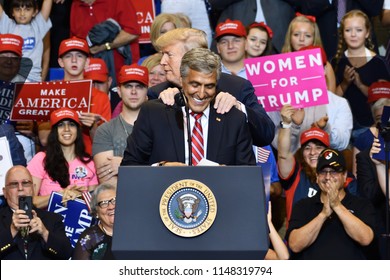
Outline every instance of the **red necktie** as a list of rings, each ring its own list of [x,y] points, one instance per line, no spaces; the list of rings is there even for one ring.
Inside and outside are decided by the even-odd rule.
[[[201,123],[201,118],[203,114],[204,113],[193,113],[192,111],[191,115],[193,116],[195,120],[195,124],[193,128],[191,141],[192,139],[192,162],[195,167],[204,156],[203,133]]]

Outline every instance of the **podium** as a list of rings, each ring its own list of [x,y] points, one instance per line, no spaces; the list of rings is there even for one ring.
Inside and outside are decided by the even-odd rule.
[[[169,260],[197,260],[254,259],[259,260],[263,259],[269,247],[269,232],[267,223],[264,188],[261,166],[240,166],[186,167],[121,166],[119,170],[113,241],[112,250],[115,257],[122,260],[129,259],[144,260],[148,259]],[[216,207],[216,213],[215,218],[211,226],[201,234],[193,237],[184,237],[177,235],[168,229],[160,215],[160,205],[163,195],[171,192],[166,192],[169,187],[183,180],[199,182],[209,188],[215,197]]]

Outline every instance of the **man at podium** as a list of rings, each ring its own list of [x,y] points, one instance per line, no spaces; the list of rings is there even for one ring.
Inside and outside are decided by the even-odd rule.
[[[221,64],[219,56],[207,49],[201,48],[195,48],[186,53],[182,59],[180,70],[182,85],[182,91],[174,97],[176,102],[174,106],[167,106],[159,100],[148,101],[142,107],[132,132],[127,141],[127,145],[121,165],[176,165],[196,165],[204,159],[225,165],[255,165],[255,160],[252,148],[252,142],[245,114],[233,107],[227,114],[218,114],[214,108],[213,103],[217,92],[216,85],[220,75],[220,68]],[[163,55],[172,55],[165,52]]]

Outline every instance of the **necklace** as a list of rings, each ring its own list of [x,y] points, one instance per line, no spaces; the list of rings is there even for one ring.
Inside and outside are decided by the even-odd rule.
[[[124,121],[121,115],[119,113],[119,119],[123,128],[125,132],[127,137],[129,136],[129,134],[125,126]]]
[[[100,224],[101,228],[105,235],[112,236],[112,232],[108,232],[102,224]]]

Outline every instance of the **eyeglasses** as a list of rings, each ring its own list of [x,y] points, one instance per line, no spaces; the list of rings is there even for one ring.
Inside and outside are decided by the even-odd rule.
[[[116,203],[116,197],[113,198],[109,200],[104,200],[97,203],[98,206],[102,209],[104,209],[108,207],[110,202],[113,205],[117,204]]]
[[[323,171],[319,171],[318,174],[323,177],[325,177],[329,174],[331,177],[335,177],[337,174],[341,173],[341,172],[333,170],[321,170]]]
[[[34,183],[28,180],[25,181],[19,181],[21,182],[17,181],[11,182],[6,185],[8,187],[11,189],[15,189],[19,187],[19,185],[22,185],[23,188],[27,188],[32,187],[33,184]]]

